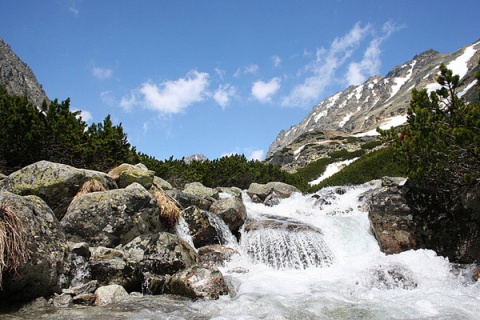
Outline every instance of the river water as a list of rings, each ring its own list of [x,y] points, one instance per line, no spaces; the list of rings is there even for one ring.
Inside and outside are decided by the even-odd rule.
[[[221,269],[234,293],[215,301],[193,301],[172,296],[148,296],[132,298],[124,303],[103,307],[88,307],[34,313],[22,312],[12,315],[12,319],[128,319],[136,320],[151,319],[383,319],[480,319],[480,284],[471,281],[472,267],[452,265],[444,258],[429,250],[409,251],[394,255],[386,255],[381,252],[374,237],[371,233],[367,213],[361,195],[370,189],[379,186],[379,182],[371,182],[362,186],[322,189],[316,196],[296,194],[273,207],[252,203],[245,194],[244,200],[250,219],[260,219],[274,215],[286,220],[300,221],[321,232],[311,241],[311,231],[265,230],[263,238],[258,232],[244,232],[240,243],[228,243],[242,253]],[[305,261],[305,251],[317,256],[317,263],[281,263],[282,259],[291,259],[296,256]],[[297,244],[299,249],[282,250],[287,245]],[[261,252],[274,256],[262,261]],[[291,240],[302,237],[302,233],[307,240]],[[312,241],[321,245],[309,246]]]

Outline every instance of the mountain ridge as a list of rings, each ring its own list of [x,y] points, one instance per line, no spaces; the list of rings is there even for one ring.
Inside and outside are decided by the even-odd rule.
[[[436,78],[439,66],[442,62],[460,76],[461,83],[459,93],[467,102],[472,102],[479,98],[473,85],[476,80],[473,75],[478,68],[478,62],[480,58],[480,40],[449,54],[443,54],[431,49],[416,55],[410,60],[393,68],[384,76],[372,76],[363,83],[357,86],[351,85],[343,91],[337,93],[327,98],[312,108],[311,112],[298,124],[287,130],[282,130],[271,144],[265,161],[278,164],[290,171],[303,166],[319,158],[312,152],[306,155],[302,155],[301,144],[323,144],[333,138],[340,136],[369,136],[373,134],[376,127],[387,124],[389,121],[397,125],[401,116],[405,122],[412,88],[425,88],[429,91],[437,89]]]
[[[0,39],[0,85],[5,87],[8,93],[12,95],[25,96],[38,107],[42,104],[45,99],[48,103],[49,100],[42,86],[38,81],[35,75],[29,66],[18,57],[12,50],[8,44],[7,45],[1,37]]]

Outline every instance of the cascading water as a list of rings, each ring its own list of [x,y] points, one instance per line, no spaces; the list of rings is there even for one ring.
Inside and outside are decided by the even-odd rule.
[[[232,293],[215,301],[193,301],[165,296],[145,296],[121,308],[132,312],[124,311],[116,318],[112,314],[116,309],[87,308],[75,311],[77,319],[80,312],[95,312],[85,315],[82,319],[246,319],[465,319],[477,319],[480,312],[480,284],[472,281],[472,268],[452,265],[446,258],[440,257],[430,250],[413,250],[393,255],[383,254],[370,230],[370,225],[361,195],[372,188],[379,187],[379,181],[360,186],[323,189],[314,196],[297,194],[272,207],[254,203],[244,194],[244,201],[248,214],[248,220],[241,234],[241,244],[237,246],[240,253],[220,269],[229,283]],[[67,311],[57,311],[57,319],[71,318]],[[225,234],[221,237],[227,240],[226,230],[221,227]]]

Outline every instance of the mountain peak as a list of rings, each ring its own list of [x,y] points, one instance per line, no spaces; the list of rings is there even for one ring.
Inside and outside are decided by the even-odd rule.
[[[473,75],[477,67],[480,56],[480,41],[462,48],[451,54],[443,54],[431,49],[415,55],[413,59],[393,68],[384,76],[373,76],[359,86],[350,86],[343,91],[339,92],[317,104],[307,116],[298,124],[293,126],[288,130],[282,130],[270,146],[266,159],[288,168],[296,168],[304,166],[319,157],[314,153],[302,154],[303,144],[323,144],[333,137],[363,136],[376,135],[375,129],[379,126],[391,124],[399,125],[399,119],[405,120],[412,88],[425,88],[430,91],[437,89],[436,80],[440,64],[444,64],[456,74],[460,74],[461,82],[459,93],[468,101],[478,98],[478,94],[471,94],[476,90],[473,85],[476,80]]]
[[[0,85],[5,87],[9,94],[23,96],[27,96],[31,102],[38,106],[40,106],[44,100],[49,101],[49,100],[41,85],[28,65],[21,60],[11,49],[9,45],[4,42],[2,38],[0,38]]]

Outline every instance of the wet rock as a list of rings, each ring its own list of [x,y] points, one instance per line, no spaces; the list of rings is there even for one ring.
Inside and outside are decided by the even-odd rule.
[[[290,197],[294,193],[300,193],[299,189],[293,186],[280,182],[270,182],[266,184],[251,183],[248,189],[247,193],[254,202],[262,202],[267,205],[272,206],[278,204],[279,200]]]
[[[232,197],[230,198],[224,199],[216,201],[211,205],[209,211],[215,214],[221,218],[227,225],[232,233],[237,233],[239,229],[244,223],[247,217],[247,211],[241,197]]]
[[[73,299],[71,295],[66,294],[62,294],[60,295],[55,295],[53,298],[53,303],[54,307],[59,308],[71,308],[73,305]]]
[[[219,191],[213,188],[206,187],[202,184],[198,182],[193,182],[191,183],[187,183],[184,188],[183,192],[197,196],[207,199],[208,198],[219,199]]]
[[[172,198],[178,203],[179,203],[182,208],[186,208],[191,206],[195,206],[199,208],[204,210],[208,210],[212,202],[204,198],[194,195],[190,194],[174,189],[172,190],[166,190],[165,193]]]
[[[16,171],[6,178],[0,181],[0,190],[5,190],[20,195],[36,195],[43,199],[55,213],[56,217],[60,220],[63,216],[67,207],[72,199],[77,193],[85,181],[92,179],[99,181],[106,189],[113,189],[117,188],[115,181],[105,173],[91,170],[79,169],[66,165],[44,161],[40,161]]]
[[[177,294],[195,299],[201,298],[210,300],[217,299],[222,295],[228,294],[228,288],[222,274],[216,267],[212,266],[207,268],[197,265],[195,265],[170,277],[165,286],[165,293]]]
[[[138,269],[143,273],[149,273],[155,275],[160,275],[173,274],[191,266],[198,261],[198,255],[192,247],[186,242],[175,235],[164,232],[159,233],[143,235],[136,238],[122,247],[122,251],[125,253],[125,257],[129,264],[135,264]]]
[[[230,261],[232,256],[239,253],[238,251],[232,248],[219,245],[211,245],[207,246],[201,247],[198,251],[201,263],[212,263],[217,266],[225,266],[226,262]]]
[[[397,264],[393,264],[391,265],[380,265],[370,269],[371,278],[371,282],[368,287],[372,287],[383,290],[387,290],[400,288],[409,290],[414,289],[418,286],[413,276],[413,272],[401,265]]]
[[[81,257],[89,258],[91,254],[90,252],[90,248],[87,242],[80,242],[78,243],[70,243],[69,246],[69,251],[78,256],[83,256]]]
[[[125,188],[133,183],[138,183],[143,186],[147,190],[151,188],[154,181],[154,171],[149,170],[142,164],[133,165],[129,164],[123,164],[109,171],[108,175],[112,177],[116,182],[119,188]]]
[[[80,295],[83,294],[87,294],[94,293],[98,287],[98,281],[96,280],[92,280],[85,284],[79,286],[71,287],[67,289],[63,289],[61,293],[68,294],[74,296]]]
[[[181,212],[181,216],[183,217],[189,228],[191,237],[194,244],[197,248],[207,245],[214,244],[220,244],[220,237],[209,216],[211,213],[205,210],[203,210],[195,206],[191,206]]]
[[[34,299],[40,296],[47,296],[61,292],[61,289],[67,287],[69,283],[68,277],[70,264],[70,256],[65,236],[60,227],[57,219],[52,211],[44,201],[36,196],[21,196],[8,192],[0,192],[0,203],[16,214],[22,222],[25,234],[25,241],[28,257],[17,269],[10,272],[3,272],[3,286],[0,291],[0,301],[26,301]]]
[[[129,296],[126,290],[122,286],[118,285],[109,285],[98,288],[95,292],[95,297],[96,295],[95,304],[97,306],[104,306],[113,303],[121,302],[123,300],[127,299]]]
[[[135,264],[128,263],[123,259],[118,257],[104,260],[93,260],[88,262],[87,271],[88,269],[88,275],[85,279],[97,280],[99,284],[104,286],[114,284],[119,285],[129,291],[137,291],[141,290],[142,279]]]
[[[68,237],[73,241],[83,241],[89,243],[89,245],[96,246],[114,247],[120,244],[125,244],[141,234],[153,233],[161,231],[165,229],[159,218],[160,210],[154,198],[144,187],[137,183],[133,183],[124,189],[111,190],[102,192],[96,192],[82,195],[74,200],[69,207],[65,216],[61,221],[61,225],[64,229]]]
[[[88,306],[92,306],[95,304],[96,296],[94,293],[83,293],[73,297],[73,303],[75,304]]]

